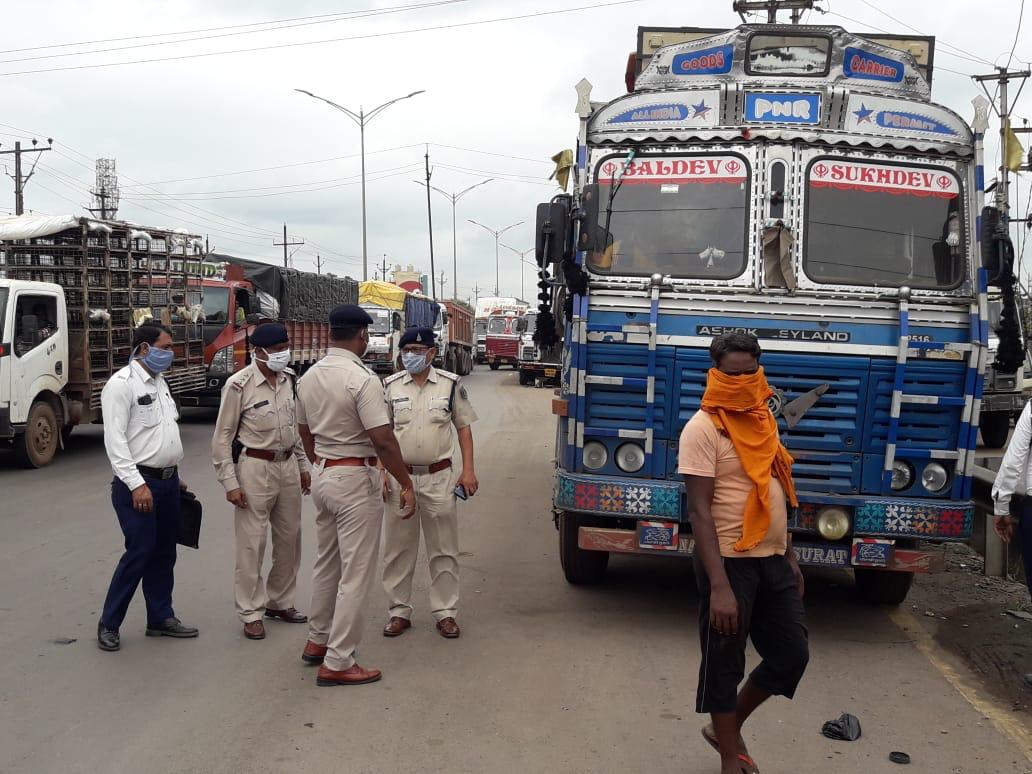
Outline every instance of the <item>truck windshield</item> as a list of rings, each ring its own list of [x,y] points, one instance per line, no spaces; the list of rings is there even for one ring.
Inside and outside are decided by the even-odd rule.
[[[523,333],[532,334],[536,331],[536,324],[537,314],[532,313],[524,316],[524,322]]]
[[[511,334],[513,330],[513,320],[516,318],[508,317],[491,317],[487,324],[487,334]]]
[[[745,267],[746,213],[748,198],[748,170],[743,158],[731,155],[683,157],[639,157],[629,165],[620,183],[623,158],[604,159],[596,170],[599,187],[599,220],[594,237],[594,248],[588,255],[588,266],[597,273],[621,275],[650,275],[657,272],[685,278],[712,279],[731,279],[741,274]],[[620,186],[613,197],[608,236],[606,232],[606,206],[614,177]]]
[[[9,288],[0,288],[0,343],[4,340],[5,336],[4,325],[4,321],[6,317],[6,308],[9,291]]]
[[[203,290],[203,296],[202,303],[205,323],[220,323],[224,324],[228,322],[229,306],[229,287],[215,287],[205,286]]]
[[[377,334],[387,334],[391,332],[391,316],[389,310],[367,310],[373,319],[373,324],[369,326],[369,332]]]
[[[485,335],[487,330],[487,322],[484,320],[479,320],[475,322],[475,326],[474,328],[476,336],[481,337]]]
[[[942,169],[819,159],[811,166],[808,178],[803,264],[806,274],[816,282],[865,286],[907,286],[930,289],[951,289],[960,283],[964,268],[960,205],[960,183],[954,174]]]

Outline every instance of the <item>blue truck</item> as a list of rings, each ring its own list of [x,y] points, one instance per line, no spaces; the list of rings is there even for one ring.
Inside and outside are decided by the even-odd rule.
[[[541,267],[539,331],[545,314],[562,334],[542,343],[562,346],[561,388],[552,408],[557,417],[554,511],[562,568],[570,583],[599,583],[612,552],[690,556],[694,545],[677,458],[679,433],[701,402],[713,336],[743,330],[760,338],[767,378],[776,392],[770,403],[792,456],[800,506],[789,523],[799,564],[851,569],[862,596],[893,605],[905,599],[915,574],[940,567],[943,542],[968,540],[973,524],[972,474],[987,353],[987,286],[1009,286],[1009,244],[997,212],[980,212],[983,195],[982,139],[987,127],[988,101],[976,100],[973,124],[931,99],[934,37],[854,35],[837,26],[745,24],[732,29],[639,28],[637,52],[628,63],[627,93],[606,102],[593,101],[588,80],[576,85],[579,126],[571,191],[537,207],[537,258]]]

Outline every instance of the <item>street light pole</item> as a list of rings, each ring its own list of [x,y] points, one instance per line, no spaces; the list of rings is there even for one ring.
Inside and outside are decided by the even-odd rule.
[[[517,226],[522,225],[525,221],[520,221],[507,226],[500,230],[494,230],[483,224],[471,219],[467,219],[472,223],[484,229],[493,235],[495,239],[496,267],[496,273],[495,296],[499,295],[500,278],[499,257],[499,241],[502,234]]]
[[[472,190],[493,180],[493,178],[488,178],[471,186],[459,192],[449,192],[435,186],[430,186],[430,188],[446,197],[452,203],[453,219],[453,287],[454,291],[453,296],[457,299],[458,278],[457,267],[457,236],[456,219],[457,201]],[[421,186],[426,186],[426,183],[421,181],[412,181]]]
[[[503,244],[500,246],[504,247],[514,253],[518,256],[521,264],[527,263],[525,264],[534,265],[524,259],[526,256],[535,251],[533,247],[523,251],[518,250],[508,245]],[[521,300],[525,300],[525,272],[520,265],[521,281]]]
[[[362,235],[363,281],[368,280],[367,233],[365,153],[364,133],[366,124],[386,109],[397,102],[425,93],[425,90],[416,91],[381,104],[367,113],[360,107],[358,114],[330,100],[302,89],[294,89],[296,91],[321,101],[342,112],[357,124],[360,130],[361,176],[362,226]]]

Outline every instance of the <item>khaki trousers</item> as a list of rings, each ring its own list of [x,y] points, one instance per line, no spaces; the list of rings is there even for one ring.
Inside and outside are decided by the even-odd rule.
[[[248,509],[235,508],[236,558],[234,584],[236,610],[241,622],[260,621],[267,606],[273,609],[286,609],[294,606],[297,576],[301,558],[301,499],[300,476],[296,459],[291,458],[280,462],[270,462],[242,455],[236,469],[239,483],[248,501]],[[266,581],[261,573],[270,525],[272,534],[272,565]]]
[[[389,476],[390,489],[385,528],[383,585],[388,599],[390,616],[410,619],[412,614],[411,593],[421,530],[423,535],[430,576],[430,599],[431,613],[436,621],[456,616],[459,598],[458,525],[454,491],[457,474],[453,467],[433,474],[412,476],[417,500],[416,514],[408,520],[401,520],[400,485]]]
[[[312,643],[328,646],[324,664],[330,670],[346,670],[355,663],[354,652],[361,639],[366,602],[375,576],[383,517],[382,474],[374,467],[336,466],[313,471],[313,497],[317,511],[316,521],[317,553],[314,569],[309,638]]]

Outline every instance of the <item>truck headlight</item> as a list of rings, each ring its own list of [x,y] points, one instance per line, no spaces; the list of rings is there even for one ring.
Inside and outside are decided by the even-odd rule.
[[[217,351],[213,357],[209,366],[209,372],[213,374],[228,374],[232,372],[234,347],[231,345]]]
[[[895,460],[892,467],[891,489],[895,491],[899,491],[907,489],[914,482],[914,468],[908,463],[901,460]]]
[[[615,461],[618,467],[624,472],[633,473],[640,471],[643,467],[645,463],[645,453],[643,448],[637,444],[633,443],[626,443],[617,448],[615,455]]]
[[[927,491],[934,493],[942,491],[948,483],[949,475],[945,467],[939,463],[935,462],[930,462],[924,469],[922,473],[922,484]]]
[[[596,441],[592,441],[585,444],[583,448],[583,456],[584,466],[592,470],[598,470],[605,466],[608,459],[608,451],[602,443]]]
[[[818,533],[825,539],[831,541],[836,541],[847,535],[850,527],[850,516],[843,508],[835,507],[824,507],[818,513],[816,523]]]

